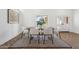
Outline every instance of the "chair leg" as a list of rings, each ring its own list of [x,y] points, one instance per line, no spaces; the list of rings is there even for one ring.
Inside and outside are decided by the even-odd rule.
[[[29,44],[31,44],[31,40],[29,40]]]
[[[51,34],[52,43],[53,45],[53,36]]]
[[[28,31],[28,38],[30,38],[29,33]]]
[[[45,44],[45,34],[44,37],[43,44]]]
[[[31,44],[32,36],[30,34],[29,40],[29,44]]]
[[[23,31],[21,37],[22,39],[23,37]]]

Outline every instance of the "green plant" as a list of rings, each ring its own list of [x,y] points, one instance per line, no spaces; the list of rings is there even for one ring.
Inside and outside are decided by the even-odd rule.
[[[41,29],[44,23],[45,24],[44,18],[40,18],[38,22],[37,20],[37,26],[40,26]]]

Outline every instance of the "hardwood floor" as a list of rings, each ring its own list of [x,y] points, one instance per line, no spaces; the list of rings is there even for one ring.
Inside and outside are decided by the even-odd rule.
[[[77,49],[78,48],[79,50],[79,34],[68,32],[61,32],[60,35],[62,40],[66,41],[67,43],[71,45],[73,49]]]
[[[37,40],[32,40],[32,42],[33,43],[29,44],[29,41],[27,37],[25,35],[21,40],[21,36],[18,36],[19,39],[15,38],[18,40],[13,39],[9,41],[2,45],[3,50],[5,48],[18,48],[16,49],[21,48],[71,48],[72,47],[74,49],[79,49],[79,34],[77,34],[69,32],[62,32],[60,33],[61,39],[54,38],[54,40],[53,45],[51,41],[52,40],[48,40],[44,41],[47,43],[43,44],[43,40],[40,40],[40,44],[39,45]],[[14,44],[11,43],[12,41],[13,43]],[[9,47],[9,45],[10,45],[10,46]],[[68,47],[68,45],[69,45],[69,46]]]

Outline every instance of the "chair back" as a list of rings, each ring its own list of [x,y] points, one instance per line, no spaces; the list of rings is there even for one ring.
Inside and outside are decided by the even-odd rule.
[[[30,34],[38,34],[39,30],[33,27],[34,28],[30,28]]]
[[[43,30],[44,34],[53,34],[52,29],[53,28],[49,27],[47,28],[46,28]]]

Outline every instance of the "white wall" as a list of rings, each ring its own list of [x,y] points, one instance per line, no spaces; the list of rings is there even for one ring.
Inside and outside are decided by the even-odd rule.
[[[78,33],[79,35],[79,8],[78,10],[74,10],[73,19],[74,19],[73,24],[73,32]]]
[[[72,10],[63,10],[65,9],[60,10],[56,9],[58,10],[54,9],[44,9],[46,10],[42,9],[23,9],[19,10],[19,24],[7,24],[7,10],[5,9],[0,9],[0,44],[3,44],[4,43],[15,36],[20,32],[22,31],[22,26],[26,26],[27,27],[32,26],[36,26],[36,21],[35,23],[36,16],[41,15],[48,15],[48,26],[56,27],[56,22],[57,24],[56,20],[57,22],[56,18],[57,20],[57,16],[70,16],[69,24],[70,30],[70,31],[79,32],[79,28],[78,24],[79,25],[78,23],[79,19],[78,21],[79,17],[77,17],[79,14],[79,13],[76,13],[79,11],[75,11],[74,19],[75,19],[73,24],[73,20],[72,17],[73,19],[73,14]],[[76,29],[73,30],[73,28],[75,28],[76,26]],[[74,23],[74,27],[73,26]]]
[[[7,10],[5,9],[0,9],[0,45],[4,43],[9,40],[15,36],[19,33],[19,27],[18,29],[19,25],[17,24],[7,24]]]
[[[54,27],[58,26],[56,25],[57,21],[56,18],[57,20],[57,16],[69,16],[70,18],[69,19],[69,23],[70,31],[72,31],[72,10],[60,9],[22,9],[20,10],[23,17],[21,19],[23,20],[23,24],[22,25],[27,27],[32,26],[36,26],[36,21],[35,23],[36,16],[41,15],[48,15],[48,26]]]

